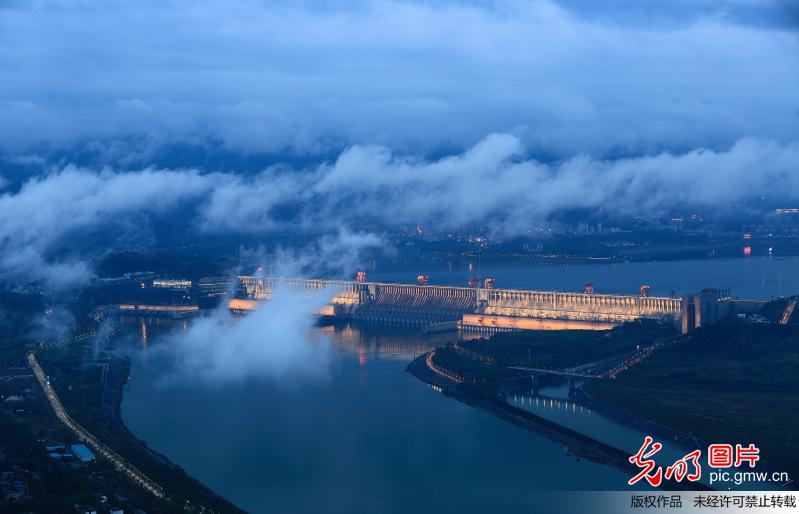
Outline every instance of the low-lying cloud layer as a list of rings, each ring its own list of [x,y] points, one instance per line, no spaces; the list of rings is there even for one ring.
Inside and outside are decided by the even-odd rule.
[[[32,178],[17,192],[7,192],[0,197],[0,274],[21,274],[32,280],[46,280],[56,286],[87,279],[90,272],[84,260],[70,252],[64,257],[48,255],[62,247],[69,249],[74,248],[71,238],[79,238],[98,229],[128,232],[148,223],[149,216],[165,212],[180,203],[203,194],[211,185],[210,178],[193,171],[147,170],[131,173],[107,171],[95,172],[70,166],[44,176]]]
[[[698,149],[680,154],[665,153],[610,161],[583,154],[551,165],[524,157],[529,152],[516,136],[495,133],[463,153],[433,160],[395,153],[383,146],[352,146],[333,162],[306,169],[272,167],[252,177],[229,173],[202,173],[196,170],[94,171],[69,167],[29,181],[18,191],[0,195],[0,274],[19,274],[35,279],[71,281],[87,276],[86,260],[67,251],[71,241],[101,228],[120,235],[145,229],[151,216],[169,212],[184,230],[205,233],[262,233],[277,229],[339,232],[336,237],[320,240],[318,250],[338,245],[357,249],[381,244],[378,237],[340,229],[371,223],[394,227],[401,223],[421,223],[441,228],[456,228],[471,224],[482,224],[498,236],[522,235],[534,224],[561,210],[575,208],[603,209],[614,213],[664,213],[675,204],[715,208],[760,195],[799,198],[799,143],[782,143],[754,138],[742,139],[724,151]],[[190,206],[182,219],[174,211],[180,206]],[[347,264],[333,263],[339,269]]]

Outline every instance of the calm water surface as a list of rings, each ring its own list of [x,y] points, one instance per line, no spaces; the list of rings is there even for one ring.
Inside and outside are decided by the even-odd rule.
[[[404,371],[408,361],[440,341],[409,332],[362,330],[355,328],[317,329],[314,338],[329,339],[332,358],[327,375],[309,383],[277,383],[267,379],[210,387],[191,381],[163,381],[159,352],[153,352],[163,330],[182,330],[180,323],[162,329],[154,319],[131,326],[138,337],[129,387],[123,396],[122,415],[131,431],[223,496],[250,512],[431,512],[527,512],[538,490],[626,489],[627,476],[611,468],[573,457],[560,445],[439,394]],[[642,283],[650,283],[654,294],[689,291],[708,286],[731,288],[736,296],[762,299],[799,292],[799,259],[752,259],[519,268],[443,264],[422,269],[381,269],[370,271],[369,279],[411,282],[418,273],[429,274],[431,283],[464,285],[470,276],[495,277],[498,287],[579,290],[585,282],[595,282],[598,292],[634,293]],[[546,399],[521,395],[509,401],[623,448],[634,448],[638,433],[568,402],[557,389],[538,392],[561,402],[545,404]]]
[[[363,334],[355,328],[331,332],[333,359],[328,377],[314,383],[280,385],[266,379],[211,389],[195,383],[162,383],[158,374],[162,368],[156,360],[157,327],[149,325],[148,348],[137,353],[121,413],[130,430],[191,474],[241,507],[252,512],[488,512],[523,512],[537,490],[623,488],[628,477],[617,471],[567,455],[563,447],[454,400],[447,399],[403,370],[416,353],[428,348],[417,334]]]

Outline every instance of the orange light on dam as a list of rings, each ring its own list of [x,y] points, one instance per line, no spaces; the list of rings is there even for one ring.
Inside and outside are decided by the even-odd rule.
[[[229,300],[228,305],[228,309],[235,311],[252,311],[258,309],[260,306],[261,302],[257,300],[245,299],[234,299]],[[326,305],[314,311],[315,314],[319,316],[335,316],[335,309],[333,305]]]
[[[616,324],[608,322],[531,318],[474,314],[464,314],[462,324],[468,326],[495,328],[503,328],[529,330],[611,330]]]
[[[335,309],[333,305],[326,305],[316,310],[316,314],[320,316],[335,316]]]
[[[230,299],[228,303],[228,307],[230,310],[243,311],[250,311],[259,308],[260,302],[256,300],[242,299]]]

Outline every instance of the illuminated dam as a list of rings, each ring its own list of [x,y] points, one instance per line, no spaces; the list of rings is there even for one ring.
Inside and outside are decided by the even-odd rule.
[[[521,330],[593,329],[598,330],[608,329],[628,321],[651,319],[675,323],[686,332],[709,323],[720,317],[724,302],[729,303],[729,291],[706,290],[701,293],[675,298],[525,290],[382,283],[373,282],[273,278],[240,276],[241,298],[231,299],[228,307],[235,311],[246,311],[257,308],[259,302],[270,299],[275,292],[284,287],[312,292],[325,291],[330,293],[330,303],[320,310],[321,316],[385,324],[419,326],[431,331],[460,329],[465,331],[486,332]]]

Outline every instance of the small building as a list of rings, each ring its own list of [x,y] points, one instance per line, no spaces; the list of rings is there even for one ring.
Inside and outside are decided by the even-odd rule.
[[[186,289],[192,286],[192,280],[176,279],[154,279],[153,282],[153,287],[167,288],[172,289]]]
[[[731,315],[732,311],[732,300],[729,290],[708,288],[698,292],[683,295],[681,301],[681,334],[686,334],[698,328],[715,325],[721,320]]]
[[[97,514],[96,510],[94,507],[86,505],[75,505],[74,507],[76,512],[80,514]]]
[[[95,460],[95,455],[89,449],[89,448],[82,444],[75,444],[70,446],[71,452],[82,462],[89,462]]]
[[[12,472],[4,472],[0,474],[0,502],[14,502],[21,501],[28,497],[28,492],[27,483],[17,479],[18,477]]]

